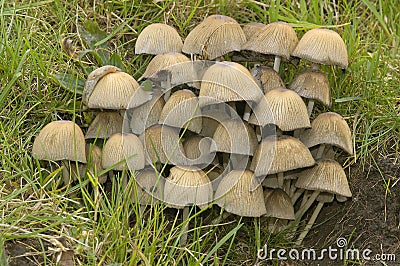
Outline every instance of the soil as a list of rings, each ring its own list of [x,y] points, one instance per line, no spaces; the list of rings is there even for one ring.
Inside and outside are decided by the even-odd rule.
[[[313,228],[303,242],[303,249],[314,249],[318,252],[325,248],[338,248],[337,242],[340,237],[347,241],[347,248],[360,250],[360,260],[330,259],[327,254],[323,260],[313,261],[281,261],[279,265],[328,265],[400,265],[400,165],[399,158],[386,158],[376,159],[376,166],[368,166],[363,169],[358,165],[354,165],[346,169],[351,190],[353,194],[352,199],[342,203],[334,202],[324,206]],[[35,239],[22,239],[13,241],[6,241],[5,246],[10,266],[25,266],[44,265],[41,243]],[[377,254],[385,254],[387,258],[386,262],[362,259],[362,252],[367,249],[371,250],[369,257],[373,258]],[[313,207],[306,215],[305,222],[311,214]],[[49,250],[44,242],[44,250]],[[57,254],[52,255],[53,259],[57,258]],[[61,265],[73,265],[65,262]],[[385,189],[385,183],[389,185]]]

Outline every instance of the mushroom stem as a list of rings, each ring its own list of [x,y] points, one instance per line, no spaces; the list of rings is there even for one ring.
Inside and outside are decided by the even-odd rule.
[[[248,122],[248,121],[250,117],[251,110],[252,108],[251,103],[246,103],[245,106],[245,108],[243,116],[243,120],[247,122]]]
[[[69,169],[70,169],[69,165],[69,161],[67,160],[62,160],[62,166],[63,166],[62,170],[62,174],[64,185],[68,185],[70,182],[70,173]]]
[[[125,168],[122,172],[122,178],[121,176],[122,182],[122,188],[125,189],[126,189],[128,182],[127,173],[126,175],[126,170]]]
[[[284,173],[282,172],[278,173],[277,174],[278,184],[279,188],[282,188],[283,190],[284,186]]]
[[[313,99],[309,99],[307,107],[308,116],[310,117],[312,113],[315,101]]]
[[[230,105],[229,111],[232,117],[233,115],[234,117],[235,113],[237,114],[236,106],[235,102],[228,102],[229,107]]]
[[[300,221],[302,217],[311,206],[320,193],[321,192],[317,190],[316,189],[308,199],[306,203],[302,206],[300,208],[296,213],[295,215],[296,221]]]
[[[164,98],[165,102],[169,100],[168,99],[170,98],[172,88],[171,87],[171,79],[170,74],[167,74],[166,87],[166,91],[164,95]]]
[[[324,202],[319,202],[310,219],[303,231],[299,236],[296,242],[297,245],[301,245],[302,243],[302,242],[312,227],[316,220],[324,204]]]
[[[273,68],[278,74],[279,72],[279,70],[281,61],[281,57],[279,56],[275,56],[275,58]]]
[[[289,179],[285,181],[284,180],[285,188],[284,186],[284,190],[288,195],[290,194],[291,186],[291,180]]]
[[[183,232],[180,238],[180,245],[183,246],[186,244],[187,240],[187,232],[189,223],[188,219],[189,213],[189,208],[190,207],[186,206],[183,208],[182,221],[183,224],[182,231]]]
[[[304,189],[299,189],[295,191],[291,196],[291,201],[293,205],[297,202],[298,199],[304,191]]]
[[[321,144],[318,149],[317,151],[316,158],[317,159],[323,158],[321,157],[323,156],[326,146],[325,144]]]

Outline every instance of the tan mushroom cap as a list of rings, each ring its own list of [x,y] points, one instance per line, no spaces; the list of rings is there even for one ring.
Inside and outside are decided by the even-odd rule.
[[[318,28],[307,31],[300,40],[294,51],[292,55],[309,61],[314,63],[328,65],[334,65],[338,66],[342,68],[347,68],[348,64],[348,59],[347,48],[343,40],[337,32],[327,29],[323,29]]]
[[[321,192],[316,199],[316,201],[324,203],[328,203],[333,202],[334,198],[334,194],[327,192]]]
[[[291,202],[291,198],[289,196],[284,190],[277,188],[272,190],[271,191],[271,192],[267,194],[265,198],[266,212],[266,216],[268,217],[272,217],[280,219],[294,220],[295,219],[294,208]]]
[[[325,112],[327,113],[322,113],[315,118],[311,124],[311,128],[303,132],[300,137],[301,141],[309,148],[320,144],[328,144],[339,147],[345,151],[349,154],[353,155],[353,149],[351,133],[350,129],[348,125],[341,115],[333,112]]]
[[[261,28],[259,32],[254,33],[258,35],[252,38],[248,39],[246,43],[242,46],[242,50],[248,50],[253,51],[264,54],[270,54],[283,57],[288,60],[290,57],[298,42],[298,38],[296,33],[292,27],[288,23],[284,22],[273,22]]]
[[[154,75],[161,71],[166,69],[176,64],[178,64],[184,62],[190,62],[191,60],[186,56],[181,53],[175,52],[169,52],[171,53],[160,54],[156,55],[149,63],[145,71],[139,80],[146,78],[150,78]]]
[[[226,54],[232,51],[240,51],[242,45],[246,42],[246,38],[241,27],[233,18],[222,15],[211,15],[198,25],[189,33],[184,42],[182,50],[184,53],[200,55],[204,59],[209,59],[211,60]]]
[[[267,26],[266,24],[262,23],[255,22],[251,22],[246,24],[242,27],[244,33],[246,37],[247,42],[252,38],[254,38],[258,36],[259,32]]]
[[[326,159],[321,159],[323,160],[318,160],[316,166],[305,170],[300,174],[295,186],[299,188],[310,190],[317,190],[323,192],[328,192],[333,194],[340,195],[346,197],[351,197],[352,195],[348,183],[346,175],[341,165],[334,160]]]
[[[149,25],[142,30],[137,39],[135,45],[135,54],[150,54],[154,55],[172,52],[181,52],[183,44],[182,40],[178,33],[176,29],[166,24],[159,23],[155,23]]]
[[[128,74],[124,72],[113,72],[106,75],[99,80],[95,86],[88,100],[88,107],[96,109],[127,109],[129,102],[137,89],[139,88],[139,84],[137,82],[133,77]]]
[[[318,70],[308,69],[297,74],[296,74],[289,86],[289,89],[293,90],[299,94],[302,97],[309,99],[317,100],[318,101],[329,107],[331,106],[331,91],[329,81],[327,76],[322,72]]]
[[[132,202],[137,202],[141,205],[153,205],[163,199],[163,195],[165,179],[159,174],[151,167],[145,167],[144,169],[137,171],[134,178],[136,183],[137,194],[133,190],[131,196]]]
[[[266,210],[262,187],[255,178],[253,172],[249,170],[232,170],[220,182],[216,191],[215,196],[216,204],[228,212],[241,216],[252,217],[259,217],[266,214]],[[249,188],[257,188],[253,190]]]
[[[102,150],[99,146],[90,144],[86,144],[86,151],[85,151],[88,164],[87,167],[89,167],[88,171],[90,172],[92,176],[96,176],[97,173],[97,175],[105,169],[102,166]],[[99,182],[102,183],[106,182],[107,178],[107,174],[102,174],[104,175],[97,176]]]
[[[211,182],[205,172],[196,167],[190,166],[175,166],[170,169],[170,174],[165,182],[164,193],[164,201],[175,208],[181,209],[186,206],[196,205],[202,208],[206,206],[212,201],[213,193]]]
[[[278,138],[271,136],[262,140],[255,153],[253,159],[250,169],[254,171],[257,177],[271,174],[280,173],[300,168],[313,166],[315,162],[310,152],[306,146],[296,138],[289,136],[282,136]]]
[[[80,127],[75,122],[64,120],[60,120],[51,122],[42,128],[34,141],[32,151],[33,157],[39,160],[51,160],[56,161],[65,160],[76,161],[86,163],[85,148],[85,141],[83,133]]]
[[[216,146],[212,147],[216,149],[216,151],[227,153],[247,155],[253,155],[257,147],[257,137],[255,133],[253,128],[246,122],[239,119],[233,119],[231,120],[226,120],[220,123],[216,129],[213,136],[214,141]]]
[[[310,127],[310,123],[306,105],[300,96],[295,92],[291,90],[280,88],[282,89],[275,89],[267,92],[264,97],[254,109],[254,113],[250,116],[249,123],[264,126],[268,124],[274,124],[279,127],[283,131],[291,131],[297,129]]]
[[[220,123],[221,121],[225,121],[226,120],[231,119],[231,115],[225,110],[225,108],[222,109],[218,108],[217,109],[211,108],[212,109],[202,110],[202,129],[200,134],[203,136],[212,138],[216,129]]]
[[[117,170],[122,171],[127,165],[130,170],[139,170],[145,168],[145,160],[143,144],[136,135],[128,133],[116,133],[109,138],[105,144],[103,148],[102,157],[102,165],[104,169],[112,167],[112,170]]]
[[[155,162],[159,162],[163,164],[186,165],[187,163],[186,156],[184,152],[183,145],[179,136],[179,129],[165,125],[158,125],[149,126],[139,137],[143,144],[144,144],[146,156],[146,165],[154,164]]]
[[[206,70],[202,78],[199,102],[201,107],[202,107],[220,102],[239,101],[246,101],[257,102],[263,97],[261,90],[248,69],[237,63],[224,61],[222,62],[217,62]]]
[[[165,104],[164,98],[159,95],[153,95],[152,99],[144,104],[139,106],[135,108],[129,109],[129,113],[131,118],[129,122],[132,133],[139,135],[143,133],[145,129],[153,125],[158,124],[159,119],[163,108]]]
[[[186,128],[193,132],[200,133],[202,126],[201,110],[200,109],[197,96],[193,92],[189,90],[183,89],[185,90],[180,90],[173,93],[164,106],[159,119],[159,123],[179,128]]]
[[[211,163],[216,164],[215,152],[211,152],[212,145],[214,145],[212,138],[203,137],[198,135],[192,135],[183,141],[183,146],[185,153],[187,157],[190,161],[190,165],[202,165],[206,164],[207,165]]]
[[[285,85],[282,79],[278,73],[272,68],[267,66],[264,66],[256,65],[252,70],[251,72],[254,77],[260,81],[263,94],[267,93],[269,91],[274,89],[285,88]]]
[[[85,135],[85,139],[95,139],[99,138],[101,139],[105,139],[109,138],[113,134],[122,132],[123,124],[123,119],[119,112],[99,112],[96,116],[90,125]]]

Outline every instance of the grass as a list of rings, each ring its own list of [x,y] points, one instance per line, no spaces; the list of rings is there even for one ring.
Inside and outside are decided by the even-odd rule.
[[[7,247],[18,245],[30,247],[32,265],[57,265],[57,257],[73,249],[75,265],[250,265],[256,262],[257,250],[267,243],[269,247],[290,246],[284,235],[269,235],[258,219],[237,219],[224,226],[209,226],[209,220],[218,215],[217,209],[191,210],[190,222],[192,230],[185,248],[178,245],[183,223],[175,211],[160,205],[146,210],[144,218],[139,218],[140,206],[125,198],[135,186],[131,181],[129,189],[111,196],[102,190],[95,202],[92,188],[96,181],[85,179],[70,187],[55,187],[60,174],[60,167],[49,171],[43,168],[30,156],[34,137],[44,125],[53,120],[70,118],[85,128],[92,118],[80,110],[80,91],[66,90],[55,81],[54,74],[68,74],[71,81],[77,84],[86,78],[91,69],[107,63],[117,64],[137,79],[143,72],[150,58],[133,54],[135,39],[144,27],[155,22],[165,22],[177,28],[183,37],[206,16],[215,13],[230,15],[242,24],[255,21],[267,23],[282,20],[292,24],[300,37],[308,29],[325,25],[337,29],[348,46],[350,66],[346,72],[328,67],[323,70],[330,74],[334,103],[331,109],[343,115],[353,130],[358,156],[349,158],[349,162],[369,160],[374,152],[399,156],[400,112],[399,35],[400,8],[395,2],[362,0],[342,1],[337,6],[327,1],[278,1],[271,5],[256,1],[201,1],[187,0],[179,5],[173,1],[160,1],[156,3],[148,1],[67,1],[54,0],[36,1],[0,1],[0,113],[0,216],[0,243]],[[70,57],[61,47],[63,37],[68,37],[79,50],[86,53],[82,58]],[[85,40],[86,32],[99,32],[87,21],[97,23],[103,32],[102,41],[93,43]],[[298,70],[293,66],[285,65],[281,73],[287,83]],[[300,69],[308,63],[301,62]],[[3,255],[0,247],[0,262]]]

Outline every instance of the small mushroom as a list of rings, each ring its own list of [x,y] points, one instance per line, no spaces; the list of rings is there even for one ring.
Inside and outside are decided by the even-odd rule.
[[[260,85],[264,94],[271,90],[276,89],[285,88],[285,85],[283,81],[279,75],[274,69],[267,66],[262,66],[258,64],[255,64],[253,68],[251,69],[251,73],[254,77],[254,78],[260,82]]]
[[[123,128],[123,119],[119,112],[99,112],[96,116],[90,125],[85,135],[85,139],[108,139],[112,135],[116,133],[121,133]]]
[[[273,233],[279,232],[281,228],[278,225],[286,224],[287,220],[294,220],[295,218],[294,208],[291,202],[291,200],[287,193],[281,189],[277,188],[273,189],[266,193],[265,198],[266,212],[266,216],[270,218],[268,225],[269,231]]]
[[[153,205],[164,199],[163,198],[165,179],[153,168],[148,166],[143,169],[136,172],[134,178],[136,186],[136,190],[133,191],[131,195],[132,202],[136,203],[137,202],[142,206]]]
[[[32,151],[33,157],[39,160],[61,161],[63,166],[63,178],[64,184],[69,184],[70,180],[70,169],[72,172],[69,161],[84,163],[87,163],[85,152],[85,141],[83,133],[80,127],[75,122],[64,120],[60,120],[58,121],[54,121],[43,127],[35,139],[33,145]]]

